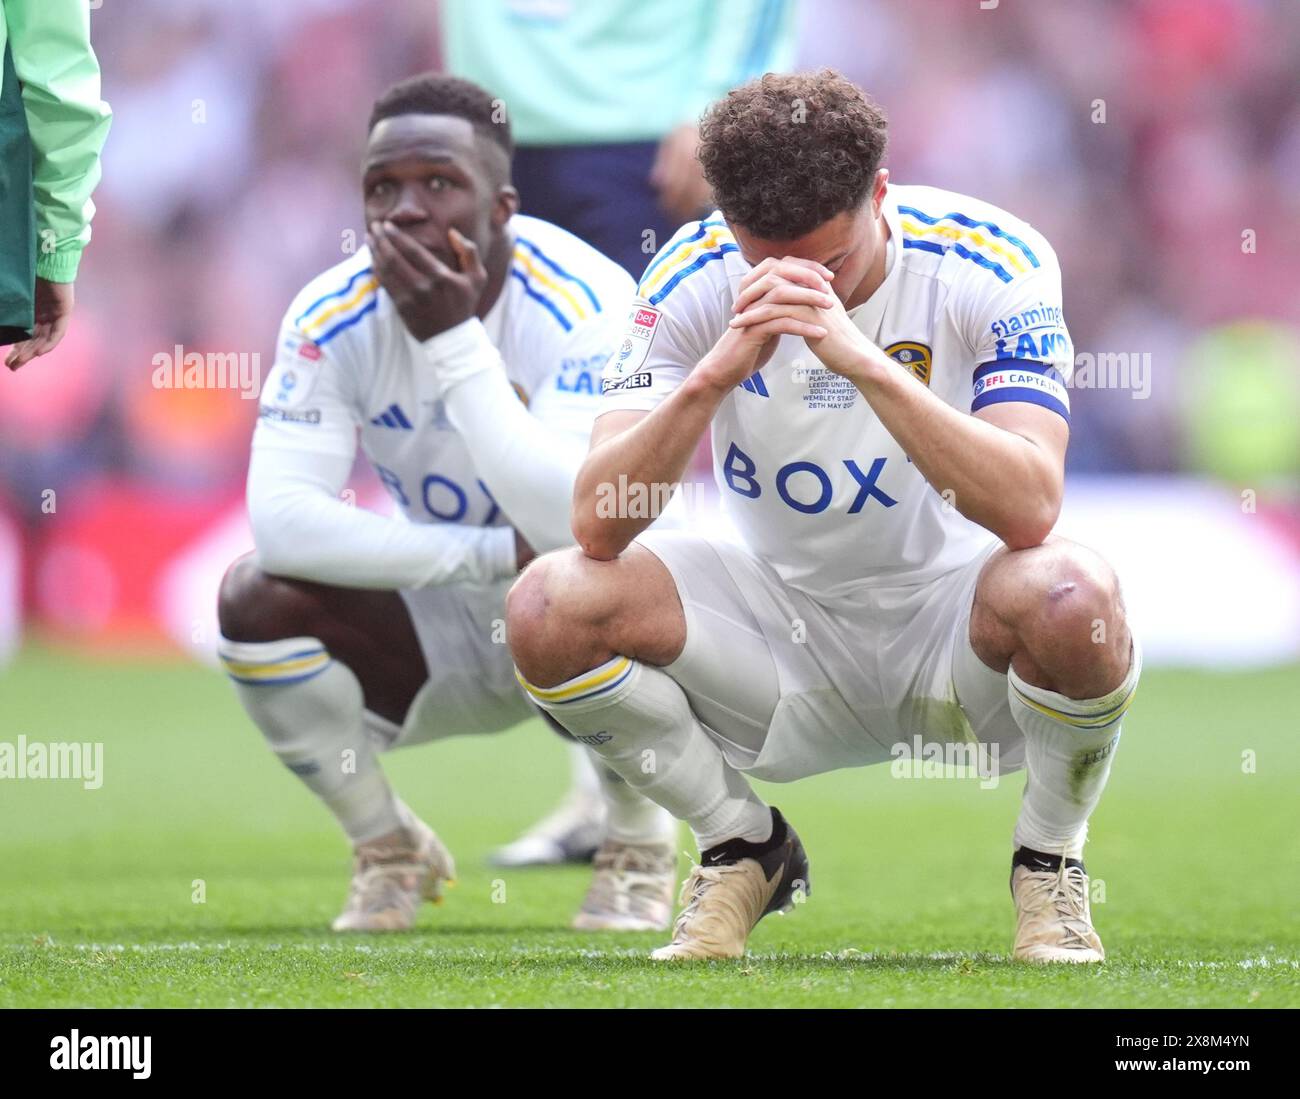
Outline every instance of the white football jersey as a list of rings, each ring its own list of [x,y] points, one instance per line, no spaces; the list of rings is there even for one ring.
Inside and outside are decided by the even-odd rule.
[[[478,475],[468,447],[449,421],[424,362],[422,345],[411,335],[373,272],[367,248],[308,283],[291,305],[281,325],[275,363],[263,387],[254,445],[353,456],[358,434],[363,451],[403,513],[413,522],[499,526],[507,524],[490,487]],[[483,323],[504,361],[509,381],[535,417],[586,442],[598,408],[600,372],[617,343],[635,284],[623,269],[569,232],[539,219],[517,215],[510,221],[516,244],[504,288]]]
[[[725,506],[743,542],[793,586],[821,598],[841,598],[860,585],[900,585],[925,581],[966,563],[996,538],[964,517],[927,483],[850,381],[827,370],[799,337],[785,336],[768,363],[725,398],[712,423],[713,470]],[[889,186],[883,210],[892,241],[884,281],[871,298],[848,314],[861,331],[948,404],[966,413],[1004,401],[1026,401],[1052,409],[1068,420],[1068,383],[1074,352],[1063,321],[1059,263],[1045,239],[1024,222],[993,206],[966,196],[927,187]],[[618,351],[605,370],[601,411],[652,409],[677,387],[726,330],[739,282],[750,269],[720,214],[683,227],[645,270]]]

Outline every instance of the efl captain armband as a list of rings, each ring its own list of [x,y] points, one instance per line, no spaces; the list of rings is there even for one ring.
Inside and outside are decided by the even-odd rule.
[[[483,371],[497,368],[501,360],[498,350],[492,343],[481,321],[477,318],[471,318],[450,329],[422,342],[426,364],[433,370],[440,392],[444,393],[469,378]]]
[[[975,371],[973,397],[971,411],[975,412],[990,405],[1008,402],[1024,402],[1036,404],[1056,412],[1069,421],[1069,398],[1063,375],[1056,367],[1038,362],[1000,360],[982,365]]]

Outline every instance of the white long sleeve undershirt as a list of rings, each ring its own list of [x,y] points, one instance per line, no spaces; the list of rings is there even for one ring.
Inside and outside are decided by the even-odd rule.
[[[515,533],[510,527],[477,527],[448,524],[419,524],[377,514],[345,503],[339,495],[351,472],[352,458],[341,455],[261,445],[253,448],[247,487],[248,509],[260,566],[270,574],[359,588],[394,589],[458,583],[484,585],[516,573]]]
[[[490,342],[480,322],[474,319],[424,343],[431,367],[438,371],[448,418],[469,447],[475,466],[512,524],[539,554],[573,544],[570,520],[574,481],[588,449],[585,441],[538,418],[518,399],[508,380],[497,350]]]

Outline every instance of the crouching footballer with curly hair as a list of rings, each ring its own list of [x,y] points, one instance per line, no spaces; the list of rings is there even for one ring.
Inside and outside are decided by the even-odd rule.
[[[531,696],[629,783],[692,827],[702,855],[682,889],[683,910],[657,960],[738,957],[759,919],[810,892],[808,858],[792,824],[755,794],[750,777],[777,782],[897,758],[900,747],[971,744],[1002,773],[1028,772],[1011,851],[1015,958],[1036,962],[1101,962],[1104,948],[1092,924],[1083,854],[1089,817],[1102,794],[1141,669],[1113,571],[1096,553],[1051,534],[1061,508],[1073,350],[1064,322],[1059,264],[1048,242],[1026,222],[981,200],[929,187],[892,185],[883,166],[887,123],[878,108],[840,74],[827,72],[756,79],[712,106],[702,123],[700,156],[719,210],[682,228],[647,267],[619,349],[604,372],[602,408],[576,485],[572,519],[578,547],[540,557],[517,579],[508,599],[508,632],[516,666]],[[711,433],[716,479],[740,541],[648,529],[648,519],[603,508],[610,484],[674,485],[705,432]]]

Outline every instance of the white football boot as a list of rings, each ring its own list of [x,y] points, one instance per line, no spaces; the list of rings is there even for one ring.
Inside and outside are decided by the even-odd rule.
[[[570,925],[577,930],[649,931],[666,929],[670,926],[677,860],[673,840],[645,843],[633,843],[607,839],[595,853],[592,881],[580,909]]]
[[[790,912],[796,902],[810,894],[808,859],[800,839],[774,807],[772,837],[761,845],[735,839],[706,850],[682,886],[680,901],[684,906],[674,926],[672,942],[652,952],[651,958],[660,961],[743,957],[749,934],[760,919],[774,911]]]
[[[1096,963],[1104,960],[1104,949],[1090,919],[1089,880],[1082,862],[1076,859],[1061,858],[1057,867],[1035,853],[1020,849],[1013,857],[1011,888],[1017,911],[1017,926],[1013,954],[1015,959],[1037,963]]]
[[[556,810],[527,830],[522,836],[493,852],[488,861],[499,867],[524,867],[589,862],[602,841],[605,827],[605,805],[599,789],[591,790],[579,789],[570,793]]]
[[[402,806],[408,824],[402,829],[355,848],[354,872],[348,897],[342,912],[330,925],[335,932],[368,931],[387,932],[408,930],[413,926],[420,901],[426,900],[441,904],[443,882],[454,882],[455,870],[452,856],[433,831]]]

